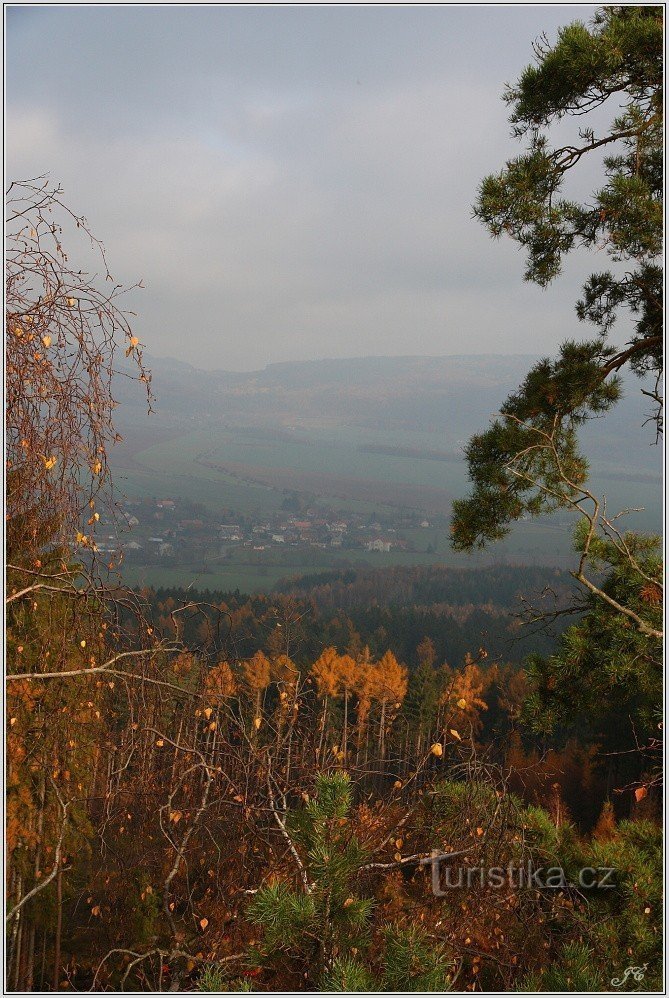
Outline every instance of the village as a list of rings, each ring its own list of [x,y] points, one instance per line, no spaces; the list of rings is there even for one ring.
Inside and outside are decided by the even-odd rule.
[[[215,512],[199,503],[179,498],[156,498],[126,499],[118,508],[116,525],[107,525],[102,520],[96,543],[97,552],[112,554],[122,549],[127,564],[147,564],[226,559],[240,549],[252,552],[280,551],[289,548],[335,549],[380,552],[425,550],[429,537],[419,546],[411,535],[417,530],[426,530],[437,525],[419,511],[374,512],[368,515],[330,508],[322,502],[309,504],[297,493],[288,493],[280,510],[271,515],[244,514],[225,508]]]

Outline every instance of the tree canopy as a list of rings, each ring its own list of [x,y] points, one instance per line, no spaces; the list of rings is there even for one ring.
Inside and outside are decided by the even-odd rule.
[[[621,396],[620,372],[627,368],[647,379],[642,389],[653,403],[652,420],[661,427],[662,402],[659,391],[662,368],[662,137],[663,125],[662,80],[663,24],[660,6],[617,6],[602,8],[588,28],[578,21],[562,29],[552,47],[545,38],[535,45],[535,61],[505,93],[515,137],[528,143],[524,152],[481,183],[474,212],[495,238],[507,235],[527,252],[525,279],[544,287],[559,275],[565,254],[580,248],[607,252],[611,268],[588,275],[575,310],[579,319],[595,326],[595,335],[583,341],[571,339],[562,344],[556,360],[542,359],[501,409],[500,415],[485,432],[473,437],[466,450],[472,493],[454,504],[453,543],[457,549],[472,550],[506,535],[514,521],[565,506],[574,508],[590,498],[583,489],[589,465],[578,447],[577,429],[585,420],[606,413]],[[602,167],[602,184],[579,201],[569,194],[587,161]],[[571,144],[551,145],[549,132],[564,118],[578,126],[578,139]],[[611,340],[617,322],[628,340],[618,346]],[[612,112],[607,128],[600,124],[609,108]]]

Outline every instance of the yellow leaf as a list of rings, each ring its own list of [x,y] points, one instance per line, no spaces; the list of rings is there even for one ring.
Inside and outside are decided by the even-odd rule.
[[[441,743],[434,743],[431,747],[430,752],[437,757],[441,757],[443,753],[443,749]]]
[[[57,464],[57,459],[54,455],[44,460],[46,470],[50,470]]]
[[[200,920],[199,924],[202,930],[205,930],[209,923],[208,918],[204,917]]]
[[[182,812],[178,811],[172,811],[169,816],[171,821],[176,824],[180,820],[182,816]]]
[[[43,345],[47,348],[51,345],[52,341],[52,337],[49,335],[44,335],[42,338]]]
[[[159,747],[163,747],[164,745],[164,740],[162,739],[158,739],[155,744]]]
[[[354,898],[350,897],[344,901],[343,906],[344,908],[348,908],[350,906],[354,903]]]
[[[74,307],[76,304],[76,299],[72,297],[68,297],[67,299],[67,303],[69,307]]]
[[[216,730],[217,725],[215,721],[213,722],[211,722],[209,726],[209,730],[212,731]]]
[[[100,916],[101,911],[100,906],[96,905],[91,910],[91,914],[94,916]]]
[[[102,463],[98,460],[92,465],[92,469],[93,473],[97,475],[101,472],[102,468]]]
[[[203,712],[206,719],[209,720],[214,710],[210,707],[206,707]]]
[[[400,852],[396,852],[394,855],[394,859],[398,862],[401,861],[402,857],[401,853]]]
[[[477,827],[476,829],[476,833],[479,837],[483,835],[484,833],[484,829],[481,827]]]
[[[256,717],[255,719],[254,717],[254,726],[257,730],[260,728],[262,721],[260,717]]]
[[[130,344],[133,348],[137,346],[139,344],[139,340],[136,336],[132,336],[130,339]]]
[[[457,702],[457,706],[461,709],[464,710],[467,706],[467,702],[464,698],[460,698]]]
[[[449,729],[449,734],[457,740],[460,741],[462,740],[460,735],[458,731],[454,729]]]

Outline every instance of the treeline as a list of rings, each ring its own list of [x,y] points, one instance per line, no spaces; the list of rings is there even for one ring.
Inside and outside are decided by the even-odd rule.
[[[243,657],[264,644],[277,619],[288,607],[300,607],[292,626],[293,653],[298,656],[314,657],[324,647],[331,644],[357,651],[365,643],[378,655],[389,647],[411,668],[418,664],[416,649],[425,636],[434,642],[438,659],[453,662],[460,661],[471,648],[484,645],[509,662],[520,663],[531,652],[545,653],[553,649],[556,635],[563,627],[560,617],[553,628],[524,625],[522,592],[531,593],[533,584],[540,584],[535,592],[550,589],[549,606],[562,606],[568,589],[568,577],[551,569],[529,569],[526,585],[523,569],[503,569],[471,573],[439,569],[415,569],[411,568],[342,573],[342,584],[352,591],[338,603],[339,589],[331,589],[329,583],[310,588],[307,576],[287,593],[255,594],[179,588],[142,589],[142,593],[157,621],[168,633],[173,626],[169,614],[175,605],[190,601],[198,605],[198,613],[180,618],[181,633],[190,646],[217,639],[223,649],[226,641],[233,643],[235,653]],[[394,587],[395,597],[386,601],[379,595],[389,585]]]
[[[520,611],[522,598],[548,590],[555,601],[566,600],[574,589],[573,581],[567,572],[548,567],[496,565],[490,567],[474,569],[461,569],[442,566],[392,566],[387,568],[334,570],[307,574],[284,580],[276,586],[277,591],[299,597],[307,596],[322,609],[347,609],[378,604],[388,607],[397,605],[422,607],[441,605],[449,607],[475,607],[488,606],[509,611]]]

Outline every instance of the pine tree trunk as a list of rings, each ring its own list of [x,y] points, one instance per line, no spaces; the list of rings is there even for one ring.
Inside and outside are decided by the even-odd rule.
[[[328,696],[326,695],[324,699],[324,704],[320,728],[320,734],[316,757],[317,765],[320,764],[322,750],[325,734],[326,722],[328,703]]]
[[[348,744],[348,688],[345,686],[344,697],[344,715],[343,738],[343,758],[344,768],[347,768],[348,762],[347,754]]]
[[[23,910],[17,914],[17,929],[14,956],[14,964],[13,987],[13,991],[20,991],[22,950],[23,937],[24,931],[24,923]]]
[[[32,993],[34,985],[34,962],[35,946],[36,928],[34,923],[31,923],[28,936],[28,944],[22,977],[21,990]]]
[[[52,985],[54,991],[58,991],[60,982],[61,939],[62,933],[62,867],[59,863],[58,873],[56,879],[56,892],[57,918],[55,939],[53,971]]]
[[[385,727],[386,705],[386,701],[385,697],[382,701],[382,704],[379,735],[379,750],[380,762],[382,765],[385,755]]]
[[[14,919],[9,944],[7,958],[7,979],[10,980],[14,971],[21,913],[19,911]],[[12,869],[10,895],[15,896],[15,903],[19,903],[21,899],[22,883],[20,875]]]
[[[43,933],[41,962],[39,988],[42,992],[45,986],[46,964],[47,942],[47,932],[45,928]]]

